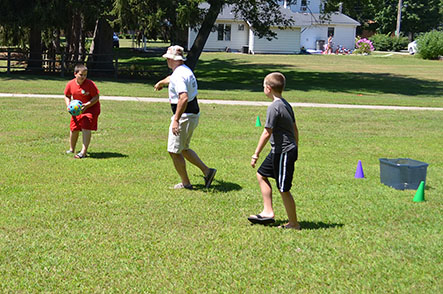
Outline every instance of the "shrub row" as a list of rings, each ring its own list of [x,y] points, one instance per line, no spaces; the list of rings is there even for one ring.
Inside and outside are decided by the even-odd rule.
[[[388,35],[380,34],[376,34],[369,38],[373,45],[375,49],[375,50],[382,51],[398,51],[406,49],[409,42],[407,37],[391,37]]]
[[[418,53],[422,58],[427,59],[439,59],[439,57],[443,56],[443,31],[432,31],[422,35],[418,37],[417,42],[417,47]]]

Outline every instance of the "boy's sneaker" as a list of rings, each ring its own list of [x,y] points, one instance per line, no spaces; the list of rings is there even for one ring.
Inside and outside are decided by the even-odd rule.
[[[74,152],[75,151],[68,150],[64,153],[69,154],[73,154]]]
[[[209,188],[211,185],[217,171],[216,169],[211,168],[209,169],[209,173],[208,175],[204,177],[205,184],[205,188]]]
[[[193,190],[193,186],[191,184],[187,185],[184,185],[183,183],[179,183],[177,184],[172,188],[175,189],[184,189]]]
[[[73,157],[76,159],[82,159],[86,157],[86,154],[84,154],[80,152]]]

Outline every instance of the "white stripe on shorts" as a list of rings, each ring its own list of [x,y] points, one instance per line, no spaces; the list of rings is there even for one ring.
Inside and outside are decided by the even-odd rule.
[[[283,153],[281,157],[280,156],[279,171],[279,179],[280,185],[279,183],[280,189],[280,191],[283,192],[284,190],[284,184],[286,173],[287,154],[288,153]],[[282,166],[282,162],[283,160],[283,164]],[[284,160],[283,158],[284,155]]]

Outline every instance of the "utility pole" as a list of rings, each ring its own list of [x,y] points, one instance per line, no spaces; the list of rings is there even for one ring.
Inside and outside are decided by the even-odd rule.
[[[402,1],[403,0],[399,0],[398,5],[397,22],[396,30],[395,34],[398,38],[400,35],[401,18]]]

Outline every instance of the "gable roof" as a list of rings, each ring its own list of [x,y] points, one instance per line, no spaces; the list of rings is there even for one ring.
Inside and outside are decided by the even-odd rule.
[[[347,25],[358,26],[361,24],[355,20],[344,14],[337,12],[332,13],[325,17],[325,16],[319,13],[313,13],[315,14],[307,13],[294,12],[289,9],[282,6],[280,8],[281,13],[288,18],[291,18],[295,21],[292,27],[296,27],[316,25]],[[236,17],[232,10],[232,6],[228,5],[224,6],[220,14],[218,15],[217,20],[234,21],[243,21],[242,17]],[[209,4],[205,3],[200,6],[202,8],[209,8]]]

